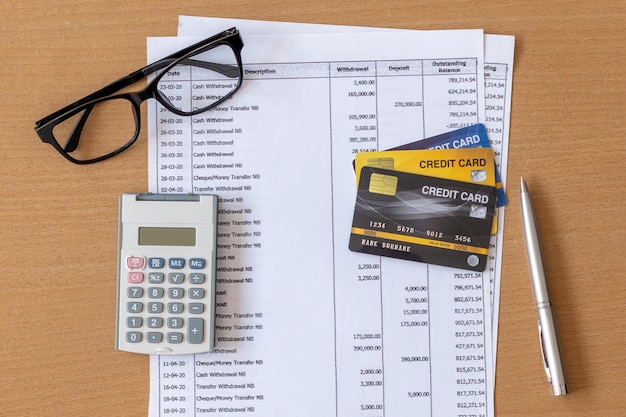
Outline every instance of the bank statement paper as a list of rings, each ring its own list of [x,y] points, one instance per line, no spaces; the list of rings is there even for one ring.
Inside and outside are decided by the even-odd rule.
[[[150,191],[212,193],[220,195],[218,251],[217,349],[212,354],[152,357],[150,415],[285,415],[387,416],[404,415],[408,409],[427,415],[493,415],[493,359],[491,281],[489,275],[353,253],[346,248],[356,189],[351,164],[355,152],[384,149],[485,120],[485,93],[483,35],[480,30],[385,33],[244,35],[244,84],[234,98],[210,112],[191,118],[165,117],[154,103],[149,114]],[[186,37],[149,40],[150,62],[193,41]],[[189,80],[178,80],[188,87],[190,101],[203,88]]]
[[[515,36],[510,35],[485,34],[485,118],[483,122],[489,134],[490,143],[495,155],[495,161],[502,174],[502,182],[506,183],[511,106]],[[260,34],[333,33],[383,31],[402,31],[402,29],[313,24],[207,17],[183,15],[179,17],[178,36],[210,36],[213,30],[237,26],[249,34]],[[493,241],[490,266],[488,270],[491,289],[492,317],[492,341],[495,352],[497,347],[497,338],[503,232],[493,236]],[[503,230],[505,208],[498,209],[498,229]],[[495,370],[495,354],[493,356]]]

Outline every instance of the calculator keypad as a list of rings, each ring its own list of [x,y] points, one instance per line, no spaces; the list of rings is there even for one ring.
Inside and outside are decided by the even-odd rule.
[[[191,258],[175,257],[148,257],[133,255],[127,256],[124,263],[126,282],[122,284],[127,288],[121,293],[127,297],[120,297],[120,308],[126,311],[125,318],[118,323],[120,336],[127,344],[125,349],[142,353],[196,353],[209,351],[207,338],[211,336],[204,315],[211,311],[212,294],[207,292],[210,287],[207,282],[207,267],[209,263],[205,258],[195,257]],[[180,351],[176,347],[184,344],[197,346]]]

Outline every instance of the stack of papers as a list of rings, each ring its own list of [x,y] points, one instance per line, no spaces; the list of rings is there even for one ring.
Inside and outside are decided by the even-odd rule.
[[[148,39],[149,63],[196,41],[236,25],[243,37],[244,82],[230,101],[195,117],[175,117],[151,101],[149,116],[149,190],[164,193],[210,193],[219,195],[216,331],[216,350],[211,353],[189,356],[151,356],[150,415],[297,417],[406,416],[493,416],[499,289],[504,207],[496,208],[497,234],[493,235],[485,273],[353,252],[348,249],[356,192],[353,160],[359,152],[380,151],[479,123],[484,123],[505,188],[514,44],[512,36],[486,35],[480,30],[415,31],[252,21],[182,16],[179,20],[179,37]],[[203,87],[189,80],[182,92],[190,98]]]

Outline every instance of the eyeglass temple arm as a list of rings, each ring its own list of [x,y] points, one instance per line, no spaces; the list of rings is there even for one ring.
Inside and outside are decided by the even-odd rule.
[[[94,93],[77,102],[76,104],[81,104],[92,100],[98,98],[114,94],[120,90],[137,82],[149,75],[169,65],[177,59],[175,58],[165,58],[117,80],[111,83]],[[234,78],[239,77],[239,68],[236,66],[202,61],[191,59],[185,59],[180,62],[182,63],[212,70],[230,78]]]
[[[99,98],[114,94],[120,90],[133,84],[160,69],[166,67],[178,58],[167,58],[158,61],[113,82],[93,93],[63,108],[36,123],[38,126],[42,125],[51,120],[64,113],[70,109],[84,104]],[[230,78],[237,78],[239,75],[239,67],[230,65],[214,63],[190,59],[186,59],[180,62],[187,64],[212,70]],[[84,125],[83,119],[87,117],[89,113],[85,112],[79,121],[79,125]],[[74,131],[73,135],[79,135],[82,126],[78,130],[78,124]],[[69,139],[67,143],[78,141]]]
[[[131,85],[145,77],[143,69],[134,72],[111,83],[97,91],[63,108],[36,122],[36,128],[41,126],[72,109],[90,102],[97,99],[111,95],[126,87]]]

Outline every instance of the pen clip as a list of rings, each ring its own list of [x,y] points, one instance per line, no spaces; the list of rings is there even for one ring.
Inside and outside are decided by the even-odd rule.
[[[549,366],[546,359],[545,349],[543,341],[543,338],[541,321],[537,322],[538,326],[540,347],[543,363],[544,369],[548,380],[551,384],[551,376]]]

